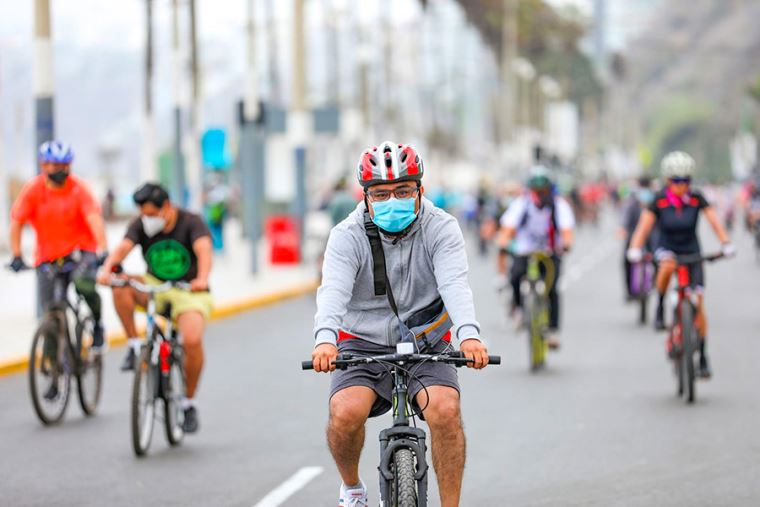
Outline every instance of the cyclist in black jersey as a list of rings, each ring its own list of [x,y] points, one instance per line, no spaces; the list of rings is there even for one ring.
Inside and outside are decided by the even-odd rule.
[[[627,256],[631,262],[640,262],[642,258],[642,248],[656,222],[659,227],[660,233],[659,245],[654,256],[659,262],[656,284],[659,297],[655,325],[658,330],[665,329],[663,304],[670,280],[677,266],[675,255],[700,253],[700,246],[697,234],[698,220],[701,212],[708,221],[722,245],[722,253],[726,256],[735,255],[735,249],[730,240],[715,211],[698,190],[692,189],[690,185],[696,163],[691,156],[683,152],[676,151],[666,155],[661,164],[662,174],[667,180],[666,188],[657,194],[649,208],[642,213],[628,249]],[[696,264],[690,267],[692,284],[698,291],[698,302],[696,325],[700,338],[700,376],[708,379],[711,375],[705,350],[705,341],[707,327],[703,304],[704,275],[702,264]]]

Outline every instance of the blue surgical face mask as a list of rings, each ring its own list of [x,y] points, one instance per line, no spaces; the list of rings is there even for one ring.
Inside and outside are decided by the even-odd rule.
[[[400,199],[393,197],[385,201],[377,201],[371,203],[374,213],[372,220],[377,226],[385,231],[392,233],[401,232],[413,222],[416,218],[415,205],[416,198]]]
[[[644,205],[649,205],[654,199],[654,192],[649,189],[644,188],[638,190],[637,197],[640,203]]]

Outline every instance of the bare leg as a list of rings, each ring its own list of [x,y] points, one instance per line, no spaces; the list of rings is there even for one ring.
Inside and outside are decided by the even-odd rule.
[[[148,298],[145,294],[140,293],[131,287],[116,287],[112,288],[114,307],[128,337],[138,337],[137,330],[134,318],[134,312],[137,305],[146,306]]]
[[[438,481],[441,503],[441,507],[455,507],[459,505],[465,461],[466,446],[460,411],[459,393],[455,389],[445,386],[430,386],[427,390],[430,397],[429,404],[424,413],[425,419],[430,428],[432,440],[432,457]],[[426,392],[422,391],[416,395],[417,404],[423,408],[427,402]]]
[[[359,472],[359,461],[365,438],[365,430],[364,426],[377,395],[372,389],[362,386],[353,386],[336,392],[330,400],[330,416],[327,431],[328,444],[344,484],[351,486],[357,485],[360,481]]]
[[[668,288],[671,278],[676,267],[675,259],[663,259],[659,264],[656,282],[657,291],[661,295],[665,294]]]
[[[190,311],[180,314],[177,318],[177,325],[182,338],[185,359],[184,363],[186,382],[186,397],[192,399],[197,388],[203,365],[204,359],[203,343],[202,342],[205,326],[205,320],[202,314],[196,311]]]

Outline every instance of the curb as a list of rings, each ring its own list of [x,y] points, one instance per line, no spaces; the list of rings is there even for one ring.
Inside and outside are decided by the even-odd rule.
[[[319,285],[316,281],[312,281],[278,291],[226,303],[215,308],[210,320],[214,321],[228,318],[252,310],[308,294],[313,293]],[[28,365],[28,355],[0,362],[0,377],[22,372],[26,370]],[[109,347],[118,347],[126,344],[127,338],[123,331],[109,333],[107,339]]]

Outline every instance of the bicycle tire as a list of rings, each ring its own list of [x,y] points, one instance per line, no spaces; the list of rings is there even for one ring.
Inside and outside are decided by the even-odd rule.
[[[77,321],[76,330],[76,346],[75,351],[78,356],[77,367],[77,387],[80,406],[85,415],[90,416],[95,413],[100,400],[102,385],[102,372],[103,364],[101,355],[91,353],[92,334],[94,327],[94,320],[88,317],[81,321]],[[92,386],[87,385],[91,378]]]
[[[646,294],[642,294],[639,298],[639,302],[640,306],[639,311],[639,324],[646,325],[648,318],[647,312],[648,308],[647,309],[648,303],[648,297]]]
[[[150,447],[155,419],[156,385],[156,371],[150,363],[151,347],[144,347],[139,355],[135,368],[131,404],[131,431],[133,450],[137,456],[144,456]],[[143,401],[140,394],[143,388],[145,395]]]
[[[417,486],[415,475],[415,462],[414,455],[410,449],[406,448],[401,448],[394,452],[394,478],[391,485],[391,507],[417,507],[418,503]]]
[[[695,402],[695,376],[694,357],[695,347],[694,308],[688,300],[681,303],[681,329],[682,351],[680,359],[682,364],[681,371],[683,378],[684,396],[688,404]]]
[[[184,395],[185,391],[184,369],[182,363],[181,345],[173,341],[172,348],[172,358],[170,368],[169,375],[163,379],[164,383],[163,396],[165,431],[167,440],[171,446],[176,446],[180,445],[183,439],[184,435],[183,425],[184,421],[184,414],[181,404],[181,400]]]
[[[61,318],[50,313],[41,322],[34,335],[30,352],[28,375],[30,395],[36,415],[44,425],[52,425],[58,423],[62,420],[67,408],[70,396],[71,386],[71,379],[70,366],[59,365],[57,360],[60,355],[57,350],[53,355],[57,358],[52,364],[45,365],[45,336],[60,333]],[[41,378],[52,375],[57,379],[58,395],[54,400],[46,400],[40,390],[45,382],[41,382]],[[71,365],[71,360],[68,348],[64,352]],[[59,335],[56,339],[61,342]],[[49,367],[55,371],[50,372]]]

